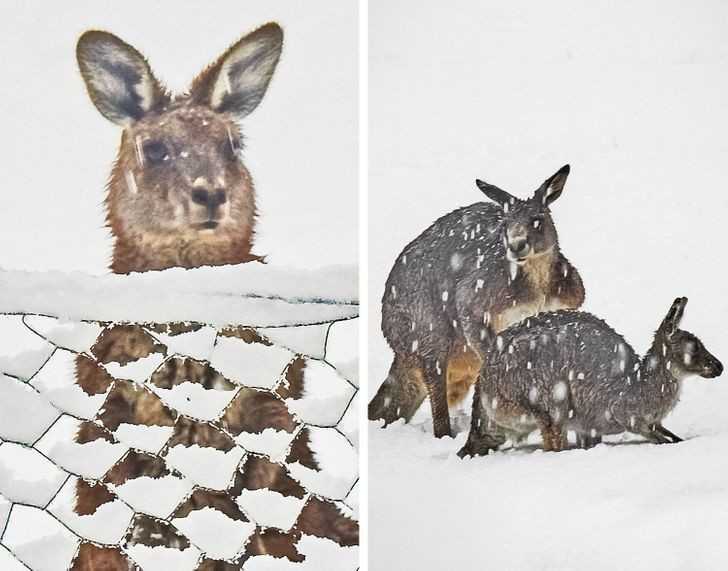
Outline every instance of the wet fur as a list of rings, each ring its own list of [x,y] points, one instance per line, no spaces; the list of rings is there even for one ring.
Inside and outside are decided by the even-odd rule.
[[[122,274],[178,267],[192,268],[207,265],[239,264],[263,259],[252,253],[256,215],[255,190],[251,176],[241,161],[226,163],[215,161],[216,149],[210,145],[204,165],[222,163],[206,174],[205,178],[223,177],[226,182],[230,204],[230,220],[212,231],[200,231],[194,228],[166,227],[156,222],[174,216],[171,205],[163,201],[167,187],[187,188],[191,186],[191,175],[187,178],[175,172],[149,173],[150,167],[141,167],[137,162],[134,140],[138,137],[145,139],[171,137],[200,147],[197,141],[213,140],[218,145],[226,145],[228,128],[238,139],[240,135],[233,117],[222,117],[195,104],[188,99],[165,111],[164,115],[149,117],[127,129],[122,136],[118,157],[112,171],[106,200],[107,222],[115,241],[111,266],[113,272]],[[130,196],[127,179],[130,174],[135,178],[138,190],[136,195]],[[140,197],[141,192],[154,197],[148,200]],[[202,170],[198,168],[195,172],[200,177]],[[140,204],[131,208],[131,202]],[[209,125],[203,126],[203,119]]]
[[[369,419],[384,419],[386,425],[401,417],[407,422],[422,401],[423,387],[431,402],[435,436],[450,435],[449,409],[464,397],[473,383],[493,335],[513,323],[541,311],[579,307],[584,301],[584,289],[578,272],[560,252],[556,232],[548,208],[548,192],[556,179],[559,195],[569,169],[565,167],[544,183],[531,200],[521,201],[499,189],[494,196],[504,201],[500,204],[478,203],[454,211],[437,220],[400,252],[387,280],[382,301],[382,331],[395,355],[389,375],[369,405]],[[526,233],[533,242],[533,252],[518,267],[514,275],[507,254],[506,235],[514,229]],[[531,237],[530,222],[533,215],[539,216],[543,226],[538,236]]]
[[[466,445],[459,454],[485,453],[503,443],[507,437],[516,442],[537,429],[541,432],[544,450],[557,451],[566,448],[566,432],[571,429],[577,433],[577,443],[585,449],[601,442],[602,435],[634,432],[655,443],[676,442],[681,440],[662,426],[662,421],[678,402],[683,379],[691,375],[713,377],[722,373],[722,365],[694,335],[676,328],[682,313],[686,300],[680,297],[655,334],[651,347],[641,360],[629,344],[604,321],[586,312],[562,311],[542,313],[510,327],[500,333],[481,370],[478,399],[482,420],[489,425],[490,434],[498,435],[491,448],[479,449]]]
[[[265,93],[280,56],[283,33],[277,24],[269,23],[252,32],[237,42],[194,80],[188,93],[173,95],[157,80],[143,55],[114,35],[103,31],[88,31],[80,37],[77,47],[78,64],[92,102],[103,116],[123,128],[120,146],[107,189],[107,223],[115,240],[111,270],[116,273],[140,272],[175,267],[191,268],[206,265],[238,264],[262,259],[252,252],[256,216],[255,191],[250,174],[242,161],[243,138],[238,123],[257,107]]]

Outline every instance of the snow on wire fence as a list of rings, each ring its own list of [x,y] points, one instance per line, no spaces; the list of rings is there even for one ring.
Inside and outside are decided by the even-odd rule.
[[[54,273],[0,272],[0,569],[41,571],[99,569],[117,570],[353,570],[358,567],[357,342],[358,307],[355,271],[345,267],[314,272],[284,271],[261,266],[167,271],[127,276],[95,277]]]

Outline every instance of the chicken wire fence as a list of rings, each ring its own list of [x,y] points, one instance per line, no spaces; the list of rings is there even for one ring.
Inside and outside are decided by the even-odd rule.
[[[17,347],[0,358],[0,569],[31,569],[35,571],[102,569],[249,570],[356,569],[358,556],[357,306],[342,304],[342,311],[323,320],[310,319],[277,326],[214,325],[182,321],[158,323],[60,319],[48,314],[0,311],[3,344]]]

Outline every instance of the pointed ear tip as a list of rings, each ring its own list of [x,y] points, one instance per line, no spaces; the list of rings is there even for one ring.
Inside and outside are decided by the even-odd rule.
[[[283,42],[282,41],[284,34],[283,28],[277,22],[271,21],[261,26],[253,32],[261,35],[268,36],[274,39],[279,42]]]
[[[83,32],[79,37],[77,41],[77,46],[88,44],[86,43],[102,40],[119,40],[119,38],[113,34],[104,30],[90,29]]]
[[[80,34],[76,43],[76,48],[77,52],[78,52],[91,42],[95,41],[96,39],[100,37],[100,30],[87,30]]]
[[[565,174],[569,174],[570,172],[570,164],[565,164],[560,170],[559,172]]]

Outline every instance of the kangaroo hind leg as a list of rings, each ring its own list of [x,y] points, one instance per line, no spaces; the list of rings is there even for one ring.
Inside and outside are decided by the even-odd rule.
[[[368,406],[368,419],[373,420],[384,420],[385,426],[399,419],[409,422],[427,395],[427,391],[424,380],[424,374],[420,366],[411,359],[396,354],[387,377]]]

